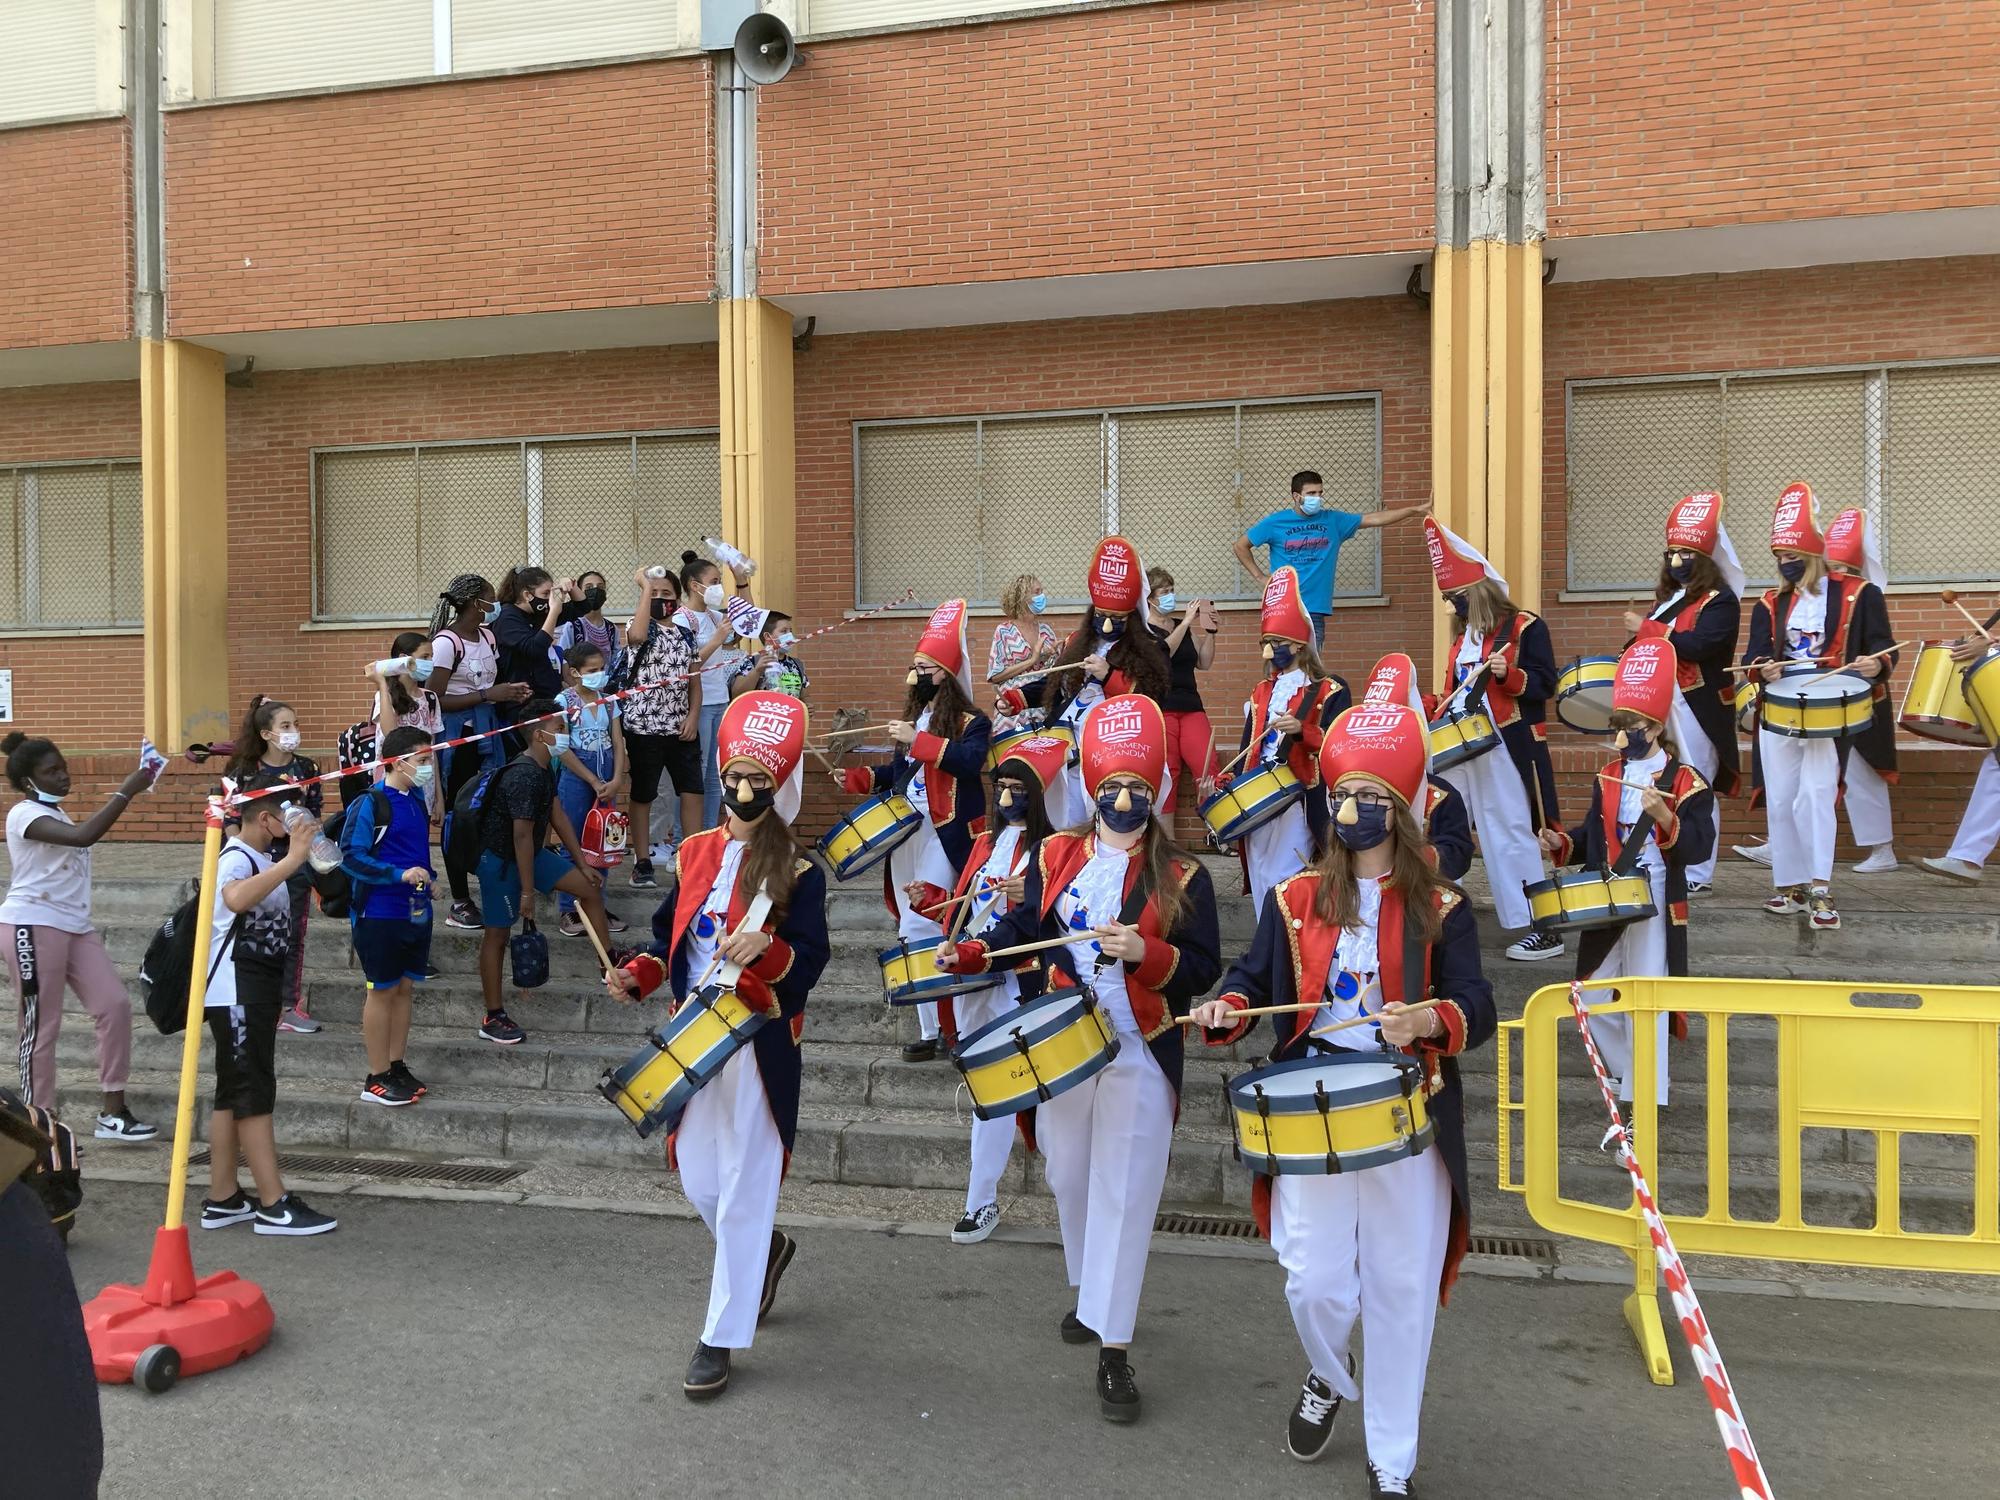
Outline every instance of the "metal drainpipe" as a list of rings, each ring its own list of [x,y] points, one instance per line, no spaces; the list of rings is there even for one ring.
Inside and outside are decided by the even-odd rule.
[[[132,145],[134,285],[133,306],[134,334],[141,339],[165,338],[163,223],[163,121],[160,106],[161,70],[161,0],[130,0],[127,16],[126,47],[126,110]]]

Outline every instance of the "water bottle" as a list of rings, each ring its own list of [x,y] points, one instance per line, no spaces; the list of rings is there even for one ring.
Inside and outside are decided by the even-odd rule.
[[[647,576],[654,579],[664,579],[667,575],[667,571],[664,566],[654,565],[647,568]]]
[[[340,846],[321,831],[313,838],[308,854],[308,861],[316,872],[326,874],[339,867],[342,861]],[[299,802],[285,804],[284,819],[288,830],[295,832],[306,825],[314,822],[310,810]]]
[[[375,673],[387,677],[398,675],[408,671],[411,659],[406,656],[385,659],[375,662],[371,670]]]

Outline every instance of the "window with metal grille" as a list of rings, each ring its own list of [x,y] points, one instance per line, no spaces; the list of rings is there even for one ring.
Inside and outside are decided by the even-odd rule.
[[[313,619],[327,622],[402,621],[428,615],[442,587],[459,573],[479,573],[497,583],[510,567],[530,562],[563,577],[594,569],[607,575],[614,612],[629,604],[629,577],[641,563],[678,567],[683,549],[703,550],[703,536],[720,534],[719,440],[713,429],[315,450],[312,456],[314,571]]]
[[[1971,361],[1570,382],[1565,392],[1570,590],[1645,594],[1657,578],[1664,517],[1675,498],[1709,488],[1724,494],[1732,537],[1754,582],[1776,580],[1766,541],[1771,510],[1784,485],[1798,479],[1813,485],[1823,527],[1838,510],[1859,504],[1875,518],[1891,583],[1919,584],[1987,580],[1999,566],[1991,530],[1991,478],[2000,462],[2000,361]]]
[[[1362,394],[1192,405],[856,422],[853,435],[856,506],[856,606],[873,608],[913,587],[923,602],[961,595],[975,604],[994,605],[1011,579],[1024,573],[1040,577],[1055,604],[1081,604],[1088,558],[1099,537],[1116,532],[1132,539],[1145,563],[1172,571],[1179,597],[1240,601],[1261,597],[1261,585],[1238,567],[1231,546],[1260,516],[1289,503],[1290,475],[1307,468],[1324,474],[1329,505],[1363,513],[1381,506],[1380,395]],[[1360,533],[1342,549],[1337,574],[1338,596],[1373,596],[1380,592],[1380,546],[1373,530]]]
[[[0,632],[101,628],[141,628],[144,614],[141,480],[138,460],[119,459],[0,467]]]

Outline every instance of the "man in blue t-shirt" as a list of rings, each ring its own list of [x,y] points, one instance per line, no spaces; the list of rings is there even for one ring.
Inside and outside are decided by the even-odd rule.
[[[1359,529],[1382,527],[1415,519],[1428,512],[1428,504],[1359,514],[1325,507],[1323,476],[1313,471],[1300,471],[1291,478],[1291,509],[1271,513],[1255,523],[1233,546],[1235,556],[1244,569],[1263,581],[1279,566],[1292,566],[1299,577],[1301,596],[1312,618],[1316,645],[1322,646],[1333,599],[1338,555],[1342,545]],[[1270,567],[1259,567],[1252,549],[1258,546],[1269,546]]]

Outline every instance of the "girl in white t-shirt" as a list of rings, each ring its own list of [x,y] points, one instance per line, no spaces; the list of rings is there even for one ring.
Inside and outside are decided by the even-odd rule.
[[[0,742],[9,781],[25,798],[8,810],[5,827],[10,867],[9,886],[0,906],[20,1004],[20,1088],[27,1102],[52,1110],[56,1107],[56,1054],[64,989],[72,989],[95,1025],[102,1103],[94,1133],[98,1139],[136,1141],[157,1139],[158,1129],[133,1117],[124,1094],[130,1060],[132,1009],[125,987],[91,919],[91,848],[116,823],[134,796],[150,786],[155,772],[142,763],[100,809],[79,825],[59,806],[71,793],[70,769],[54,743],[15,731]]]
[[[683,551],[680,578],[683,607],[675,617],[694,634],[696,661],[703,673],[698,724],[700,756],[703,769],[704,827],[713,827],[719,822],[721,789],[714,751],[717,730],[730,700],[729,681],[737,662],[737,653],[730,648],[735,635],[723,611],[730,591],[747,595],[744,579],[732,568],[726,571],[692,551]]]

